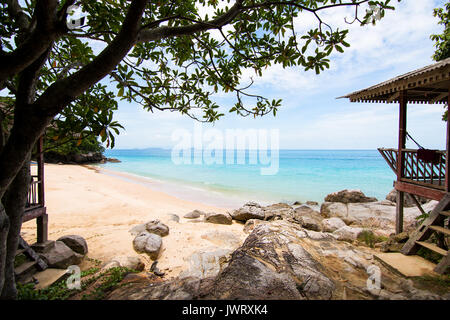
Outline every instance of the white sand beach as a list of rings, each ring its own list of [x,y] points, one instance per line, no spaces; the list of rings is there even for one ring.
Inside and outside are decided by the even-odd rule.
[[[137,255],[132,246],[133,237],[129,231],[134,226],[157,218],[171,228],[169,235],[163,238],[163,246],[157,267],[166,273],[166,278],[174,277],[187,268],[189,255],[198,250],[222,245],[201,237],[206,233],[224,231],[233,233],[241,242],[245,237],[242,224],[233,221],[233,225],[223,225],[191,221],[182,217],[195,208],[207,212],[225,212],[227,209],[179,199],[175,197],[145,186],[139,178],[120,173],[115,176],[93,166],[45,164],[45,199],[49,221],[49,240],[55,240],[64,235],[76,234],[85,238],[89,248],[88,258],[107,262],[115,256],[126,255]],[[33,244],[36,240],[36,221],[32,220],[22,224],[22,234],[25,240]],[[146,255],[140,255],[148,268],[152,262]],[[180,216],[179,223],[171,219],[171,213]]]

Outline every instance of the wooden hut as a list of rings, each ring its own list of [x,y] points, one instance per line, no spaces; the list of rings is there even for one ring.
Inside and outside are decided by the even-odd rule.
[[[36,219],[37,227],[37,243],[46,243],[48,240],[48,216],[46,210],[45,203],[44,180],[44,169],[43,146],[43,137],[40,137],[36,146],[36,164],[37,170],[36,174],[32,174],[31,177],[27,201],[23,218],[23,222],[30,221],[28,220]]]
[[[26,222],[31,220],[36,219],[37,230],[36,232],[37,238],[35,243],[30,246],[22,237],[20,237],[19,246],[15,255],[24,255],[28,260],[15,268],[16,279],[20,282],[27,282],[35,272],[44,270],[48,267],[45,261],[39,256],[37,252],[44,253],[51,247],[52,242],[48,240],[48,216],[45,205],[44,178],[43,137],[40,137],[35,147],[34,157],[36,161],[32,166],[32,170],[26,205],[23,216],[22,222]]]
[[[450,215],[450,174],[449,169],[450,121],[447,121],[447,136],[445,150],[406,149],[407,129],[407,103],[434,104],[450,104],[450,58],[439,62],[394,78],[365,89],[351,93],[341,98],[348,98],[351,102],[370,103],[399,103],[398,148],[378,148],[380,153],[397,176],[394,186],[397,191],[396,208],[396,233],[403,232],[403,210],[405,193],[409,193],[420,210],[424,212],[416,197],[419,196],[439,201],[439,203],[424,222],[411,236],[402,249],[402,253],[408,255],[415,254],[421,246],[443,255],[441,261],[434,270],[439,273],[444,273],[450,263],[449,250],[427,241],[433,233],[439,233],[445,236],[450,235],[450,230],[444,226],[444,222]]]
[[[44,186],[44,174],[43,141],[43,135],[38,140],[32,153],[33,163],[31,167],[31,175],[28,193],[27,200],[21,222],[25,222],[36,219],[37,229],[37,241],[30,246],[21,236],[19,240],[19,246],[16,252],[16,256],[23,255],[27,260],[20,259],[16,260],[24,262],[15,267],[16,280],[27,280],[36,270],[43,270],[47,268],[47,264],[40,257],[37,252],[46,252],[51,246],[52,242],[48,240],[48,217],[45,205]],[[11,106],[0,101],[0,121],[7,119],[6,116],[12,112]],[[12,121],[6,122],[7,130],[11,130]]]

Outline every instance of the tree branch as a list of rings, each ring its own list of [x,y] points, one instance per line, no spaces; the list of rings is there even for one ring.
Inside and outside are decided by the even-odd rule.
[[[195,23],[191,25],[183,26],[172,27],[164,26],[149,30],[145,29],[140,32],[137,41],[142,42],[154,41],[159,40],[165,38],[183,35],[192,34],[198,32],[205,31],[210,29],[219,28],[231,22],[241,12],[243,0],[237,0],[235,4],[226,12],[217,18],[210,21],[200,22]]]
[[[36,3],[35,13],[37,18],[36,27],[31,33],[14,51],[6,53],[7,52],[0,52],[0,84],[8,78],[21,72],[29,66],[47,50],[53,41],[65,32],[62,25],[62,21],[56,20],[56,10],[58,4],[56,0],[41,0]]]
[[[18,2],[17,0],[8,0],[4,2],[6,2],[9,16],[15,21],[15,25],[17,26],[19,30],[23,32],[27,30],[29,28],[30,24],[30,18],[27,14],[23,12],[22,8]]]
[[[62,108],[71,102],[77,97],[112,71],[128,53],[136,42],[140,26],[141,19],[148,0],[134,0],[131,4],[122,26],[121,30],[111,43],[96,57],[88,64],[67,78],[56,81],[35,101],[34,107],[38,109],[40,113],[46,114],[51,119],[62,110]]]

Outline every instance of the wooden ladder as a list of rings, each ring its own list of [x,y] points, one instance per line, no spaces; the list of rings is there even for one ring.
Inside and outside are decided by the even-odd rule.
[[[434,271],[440,274],[444,274],[450,263],[450,257],[449,252],[433,244],[425,241],[434,233],[440,233],[446,235],[450,235],[450,230],[444,227],[444,220],[450,216],[450,194],[446,194],[417,230],[413,233],[406,244],[402,247],[401,253],[408,255],[416,254],[420,247],[424,247],[433,251],[443,256],[440,262],[436,267]]]
[[[27,282],[32,275],[37,271],[41,271],[47,269],[48,265],[46,263],[28,244],[22,237],[19,238],[19,244],[18,248],[16,252],[16,256],[23,254],[27,259],[27,260],[15,268],[15,277],[18,282]]]

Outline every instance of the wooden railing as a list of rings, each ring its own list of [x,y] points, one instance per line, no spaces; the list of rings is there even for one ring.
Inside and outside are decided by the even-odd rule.
[[[421,161],[418,157],[416,149],[403,149],[404,157],[403,171],[401,175],[402,180],[408,180],[412,182],[429,186],[440,189],[444,189],[445,185],[446,159],[446,151],[437,151],[439,160],[434,163]],[[397,163],[398,149],[393,149],[379,148],[378,150],[383,157],[394,172],[397,174]]]
[[[30,177],[32,177],[32,181],[30,182],[25,210],[26,211],[31,210],[38,207],[42,207],[43,206],[43,202],[39,195],[39,189],[41,185],[41,181],[37,179],[39,177],[34,175]]]

